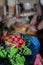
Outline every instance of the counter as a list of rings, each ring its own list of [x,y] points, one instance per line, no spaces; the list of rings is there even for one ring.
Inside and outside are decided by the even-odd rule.
[[[20,33],[32,35],[36,35],[34,34],[36,33],[30,30],[27,30],[26,32],[26,28],[29,28],[30,24],[23,24],[19,27],[13,25],[13,28],[16,30],[13,32]]]

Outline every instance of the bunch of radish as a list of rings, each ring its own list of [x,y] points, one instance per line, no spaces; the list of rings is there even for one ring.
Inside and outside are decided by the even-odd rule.
[[[21,47],[21,45],[26,43],[26,42],[21,35],[22,34],[14,35],[12,34],[10,38],[9,37],[9,41],[14,43],[15,47],[17,48]],[[12,44],[7,44],[5,45],[10,47],[11,45]]]

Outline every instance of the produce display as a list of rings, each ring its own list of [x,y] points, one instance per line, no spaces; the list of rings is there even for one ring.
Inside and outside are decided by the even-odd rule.
[[[10,34],[12,35],[4,36],[1,38],[4,40],[5,44],[4,45],[0,45],[0,63],[3,63],[3,65],[25,65],[26,60],[26,56],[29,55],[33,54],[32,53],[32,50],[27,46],[33,43],[28,39],[24,37],[20,34]]]

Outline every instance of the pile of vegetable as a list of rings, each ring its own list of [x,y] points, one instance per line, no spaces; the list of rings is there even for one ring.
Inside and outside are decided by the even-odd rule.
[[[31,43],[31,41],[27,39],[20,34],[15,34],[17,35],[12,34],[8,36],[4,36],[3,39],[5,43],[3,46],[0,46],[0,63],[3,63],[3,65],[25,65],[25,60],[26,62],[25,56],[27,55],[31,55],[32,53],[31,49],[30,49],[26,46]]]

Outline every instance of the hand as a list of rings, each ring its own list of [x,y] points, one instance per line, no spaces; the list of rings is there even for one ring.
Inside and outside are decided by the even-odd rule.
[[[38,26],[38,30],[39,30],[43,29],[43,19]]]
[[[37,30],[35,26],[33,25],[32,24],[29,28],[29,30],[34,31],[32,32],[37,32]]]
[[[33,17],[30,24],[33,25],[35,25],[37,21],[37,14],[34,16]]]

